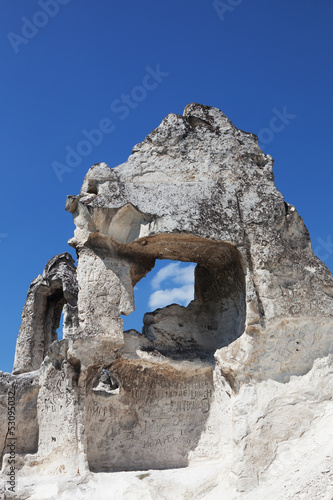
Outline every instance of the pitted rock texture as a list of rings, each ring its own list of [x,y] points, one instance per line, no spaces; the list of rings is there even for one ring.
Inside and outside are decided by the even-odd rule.
[[[78,267],[67,253],[53,258],[29,289],[18,340],[13,374],[1,376],[3,407],[10,385],[16,385],[19,397],[18,426],[18,498],[27,499],[108,497],[120,499],[237,499],[274,498],[331,499],[333,488],[332,450],[328,437],[332,428],[333,278],[324,264],[313,254],[309,234],[295,208],[286,202],[274,184],[273,159],[260,150],[256,136],[236,129],[220,110],[193,103],[186,107],[183,115],[169,114],[147,138],[135,147],[127,162],[111,170],[105,163],[95,164],[87,173],[79,195],[67,198],[66,209],[73,214],[76,229],[69,243],[77,250]],[[152,269],[157,258],[195,262],[195,298],[186,308],[175,304],[145,313],[142,333],[132,330],[124,333],[121,316],[135,310],[133,287]],[[1,477],[6,478],[9,455],[6,446],[6,425],[2,423],[0,441],[3,445]],[[57,339],[56,333],[62,308],[64,315],[63,339]],[[29,423],[29,439],[20,428],[25,417]],[[4,478],[2,490],[10,499]]]

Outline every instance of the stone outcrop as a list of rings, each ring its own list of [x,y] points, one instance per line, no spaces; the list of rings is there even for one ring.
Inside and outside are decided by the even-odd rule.
[[[77,251],[78,267],[67,253],[54,257],[29,289],[17,345],[13,375],[3,374],[0,380],[3,417],[8,389],[17,388],[17,487],[21,498],[86,498],[111,492],[117,498],[227,499],[278,498],[329,499],[333,480],[332,453],[323,429],[332,428],[333,278],[324,264],[314,255],[307,229],[295,208],[284,200],[274,184],[273,159],[260,150],[256,136],[236,129],[220,110],[192,103],[186,107],[183,116],[171,114],[146,139],[135,147],[127,162],[111,170],[105,163],[95,164],[86,174],[80,195],[67,198],[66,210],[72,213],[76,229],[69,243]],[[157,258],[195,262],[195,298],[186,308],[175,304],[144,314],[142,333],[132,330],[124,332],[121,317],[135,310],[133,287],[152,269]],[[8,471],[7,429],[2,416],[1,436],[3,478]],[[56,332],[63,309],[63,338],[58,340]],[[29,438],[25,437],[26,420],[29,426]],[[47,496],[43,485],[50,484]]]

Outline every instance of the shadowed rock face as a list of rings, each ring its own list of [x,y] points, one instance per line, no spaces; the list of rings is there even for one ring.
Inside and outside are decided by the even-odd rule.
[[[326,413],[327,389],[323,381],[332,378],[331,364],[333,311],[333,279],[327,268],[313,253],[308,232],[294,207],[286,202],[274,184],[272,158],[259,149],[256,136],[239,130],[217,109],[193,103],[186,107],[183,116],[171,114],[141,143],[135,146],[127,162],[113,169],[100,162],[87,172],[79,196],[68,196],[66,209],[73,214],[76,229],[70,243],[78,254],[78,268],[68,254],[62,254],[49,261],[42,276],[32,282],[22,317],[13,373],[20,376],[3,375],[4,384],[17,383],[22,394],[31,394],[29,411],[22,408],[30,422],[36,412],[38,425],[33,424],[29,443],[22,441],[21,452],[26,475],[45,466],[51,475],[65,467],[70,474],[137,470],[178,468],[199,463],[217,466],[226,481],[229,476],[233,499],[258,487],[258,478],[269,481],[279,458],[280,442],[299,439]],[[145,314],[142,335],[134,330],[123,332],[121,314],[130,314],[134,309],[133,287],[153,268],[156,258],[195,262],[195,298],[186,308],[174,304]],[[64,313],[63,340],[57,340],[56,333],[62,308]],[[29,377],[40,390],[25,389]],[[38,453],[31,464],[24,454],[35,453],[38,446]],[[296,406],[290,413],[282,409],[287,405]],[[6,471],[5,448],[2,460]]]

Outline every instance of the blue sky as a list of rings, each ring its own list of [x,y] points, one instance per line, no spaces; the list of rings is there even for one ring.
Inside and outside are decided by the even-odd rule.
[[[294,204],[308,227],[316,253],[333,269],[332,192],[333,175],[330,148],[332,133],[333,100],[332,34],[333,0],[229,0],[217,2],[202,0],[171,0],[167,2],[84,0],[3,0],[0,21],[1,91],[1,162],[3,207],[0,223],[1,277],[1,339],[0,370],[11,371],[17,334],[28,287],[32,279],[42,272],[47,261],[56,254],[73,250],[66,244],[74,229],[71,215],[64,211],[66,195],[79,193],[85,173],[92,164],[105,161],[111,168],[127,160],[134,145],[142,140],[169,112],[182,113],[185,106],[193,101],[220,108],[238,128],[258,134],[265,153],[271,154],[275,160],[274,172],[277,186],[288,202]],[[275,117],[283,114],[284,122],[277,132]],[[137,285],[145,288],[148,302],[153,290],[142,282]]]

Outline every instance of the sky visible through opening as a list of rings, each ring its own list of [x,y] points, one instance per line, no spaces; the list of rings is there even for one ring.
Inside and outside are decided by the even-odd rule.
[[[194,271],[196,264],[169,260],[156,260],[154,268],[148,273],[146,277],[139,281],[134,288],[135,306],[135,311],[127,316],[121,315],[124,322],[124,331],[131,329],[135,329],[141,333],[143,324],[143,317],[146,312],[151,312],[158,308],[161,308],[174,303],[184,306],[188,305],[190,301],[194,299]]]
[[[64,339],[63,338],[63,311],[62,309],[60,318],[59,327],[57,329],[57,336],[58,340]]]

